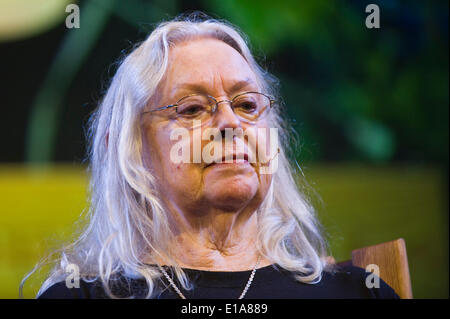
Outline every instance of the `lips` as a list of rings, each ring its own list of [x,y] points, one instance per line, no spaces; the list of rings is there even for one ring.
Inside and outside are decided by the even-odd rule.
[[[238,154],[230,154],[226,156],[224,154],[219,161],[219,159],[215,159],[210,163],[205,166],[207,167],[218,164],[232,164],[248,162],[248,154],[246,153],[240,153]],[[231,163],[231,159],[232,157],[233,161]]]

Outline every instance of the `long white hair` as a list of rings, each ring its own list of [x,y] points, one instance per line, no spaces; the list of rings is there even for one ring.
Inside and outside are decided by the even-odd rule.
[[[246,37],[235,27],[226,22],[195,14],[160,23],[147,39],[138,45],[122,60],[101,104],[92,116],[89,123],[90,203],[81,235],[73,242],[62,247],[58,252],[55,265],[39,290],[38,296],[52,285],[66,278],[66,267],[70,264],[78,265],[82,279],[91,281],[100,279],[108,295],[115,298],[111,284],[113,276],[124,273],[126,278],[144,278],[147,284],[147,298],[153,297],[158,291],[156,283],[161,275],[155,263],[145,264],[143,256],[159,256],[174,263],[176,277],[185,289],[191,289],[192,285],[182,269],[176,263],[167,246],[171,235],[168,218],[155,184],[155,178],[146,168],[143,157],[143,142],[141,122],[141,112],[153,95],[167,68],[169,49],[181,41],[202,37],[209,37],[223,41],[238,51],[248,63],[264,92],[280,100],[277,79],[257,64],[250,51]],[[313,284],[319,282],[326,267],[327,246],[315,210],[295,180],[302,178],[301,169],[290,164],[287,158],[292,133],[282,115],[282,103],[277,103],[270,114],[271,126],[278,128],[280,150],[277,169],[272,178],[272,183],[264,201],[257,211],[259,230],[257,244],[259,252],[280,267],[293,272],[298,281]],[[24,282],[36,268],[22,280],[21,289]]]

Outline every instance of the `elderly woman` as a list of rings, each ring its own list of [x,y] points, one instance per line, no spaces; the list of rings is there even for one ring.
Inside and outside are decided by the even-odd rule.
[[[91,120],[91,201],[88,225],[78,240],[62,249],[58,262],[38,293],[39,298],[343,298],[397,297],[394,291],[382,281],[379,288],[366,288],[364,270],[357,268],[339,269],[330,264],[314,210],[296,186],[294,173],[286,157],[289,134],[282,120],[282,110],[277,98],[276,80],[256,63],[242,35],[233,27],[226,23],[210,19],[199,19],[191,16],[161,24],[123,60],[101,104]]]

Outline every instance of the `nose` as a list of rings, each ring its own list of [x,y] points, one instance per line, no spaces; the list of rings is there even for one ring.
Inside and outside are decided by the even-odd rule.
[[[224,137],[226,127],[233,129],[241,127],[241,123],[239,119],[234,112],[231,106],[231,102],[227,100],[219,100],[217,103],[216,111],[214,115],[214,126],[222,132],[222,136]]]

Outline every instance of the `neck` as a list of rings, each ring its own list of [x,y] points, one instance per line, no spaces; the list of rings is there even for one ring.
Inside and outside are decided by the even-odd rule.
[[[173,212],[171,220],[176,237],[169,244],[169,248],[178,265],[185,268],[214,271],[241,271],[253,269],[259,257],[259,253],[256,247],[257,233],[257,214],[249,208],[234,212],[226,211],[214,208],[208,209],[208,212],[200,215],[186,214],[172,207],[171,212]],[[269,266],[270,262],[262,257],[258,267]],[[163,261],[159,261],[160,264],[168,264]]]

